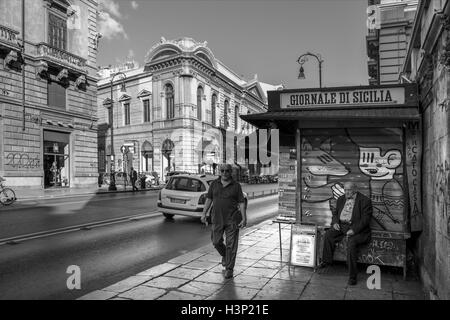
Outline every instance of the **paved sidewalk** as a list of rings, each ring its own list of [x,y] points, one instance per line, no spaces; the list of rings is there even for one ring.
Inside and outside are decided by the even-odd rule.
[[[312,269],[300,267],[288,267],[287,263],[289,254],[290,226],[284,226],[282,234],[283,262],[280,261],[278,224],[274,224],[269,220],[242,232],[239,244],[239,250],[233,279],[224,279],[220,256],[210,244],[147,270],[103,289],[92,292],[78,299],[81,300],[246,300],[359,300],[420,300],[425,299],[420,282],[412,280],[403,281],[401,271],[382,267],[381,290],[368,290],[366,284],[367,274],[361,271],[358,284],[352,287],[347,286],[348,277],[345,265],[334,266],[332,270],[325,274],[314,273]]]

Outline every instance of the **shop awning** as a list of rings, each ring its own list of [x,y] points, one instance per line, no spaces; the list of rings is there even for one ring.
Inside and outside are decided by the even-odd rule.
[[[242,119],[259,128],[283,128],[283,124],[287,122],[296,122],[300,121],[302,127],[308,127],[335,126],[341,126],[345,124],[347,126],[400,126],[404,123],[410,121],[416,121],[420,120],[420,115],[418,107],[381,107],[377,106],[371,107],[366,106],[363,108],[353,108],[343,109],[331,108],[292,110],[283,110],[271,111],[264,113],[245,115],[240,116]]]

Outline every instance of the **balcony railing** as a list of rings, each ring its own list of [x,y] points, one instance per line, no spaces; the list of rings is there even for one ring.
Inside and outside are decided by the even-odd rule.
[[[18,43],[18,37],[19,32],[11,29],[7,27],[0,25],[0,43],[5,44],[10,47],[19,48]]]
[[[86,63],[86,59],[80,57],[61,49],[56,48],[49,45],[45,43],[40,43],[37,47],[38,56],[46,60],[50,60],[50,61],[75,70],[85,72]]]

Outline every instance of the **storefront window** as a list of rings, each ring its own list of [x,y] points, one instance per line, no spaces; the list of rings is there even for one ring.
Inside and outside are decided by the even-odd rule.
[[[44,188],[53,188],[70,187],[70,134],[52,131],[44,131],[44,180]]]

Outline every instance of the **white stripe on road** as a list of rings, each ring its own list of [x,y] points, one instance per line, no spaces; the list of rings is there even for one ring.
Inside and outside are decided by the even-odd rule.
[[[70,232],[77,231],[85,229],[91,229],[103,226],[111,225],[125,222],[130,221],[134,221],[149,218],[161,215],[159,211],[153,211],[155,212],[124,217],[105,220],[87,223],[85,224],[50,230],[34,233],[26,234],[18,236],[2,239],[0,239],[0,245],[4,245],[10,243],[16,243],[28,240],[36,239]]]
[[[27,206],[31,206],[30,202],[35,204],[37,203],[42,206],[52,207],[53,206],[68,205],[88,202],[90,201],[94,202],[101,201],[106,201],[126,199],[133,199],[137,196],[147,196],[147,194],[141,194],[133,196],[135,197],[126,196],[110,198],[96,198],[97,195],[93,194],[85,194],[87,195],[72,196],[75,197],[84,197],[88,199],[69,202],[49,203],[40,203],[46,201],[53,200],[57,200],[64,199],[63,197],[59,198],[38,199],[30,200],[21,200],[16,203],[23,206],[21,207],[17,207],[17,209],[23,209]],[[12,209],[16,209],[15,207],[9,207]],[[73,198],[71,196],[66,198]]]
[[[88,223],[84,224],[49,230],[40,232],[21,235],[8,238],[0,239],[0,245],[22,242],[28,240],[36,239],[71,232],[78,231],[84,229],[92,229],[98,227],[106,226],[130,221],[136,221],[153,217],[158,216],[161,214],[159,211],[153,211],[153,212],[117,218],[98,221]],[[249,199],[249,204],[253,204],[266,201],[269,201],[278,197],[278,193],[274,195],[256,198],[254,199]],[[263,212],[270,212],[274,209],[269,209],[270,207],[265,210],[261,211]],[[71,203],[62,203],[66,205]],[[257,213],[262,213],[260,211]]]

